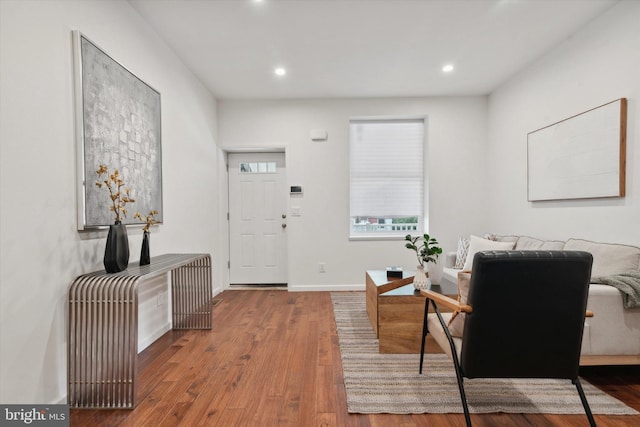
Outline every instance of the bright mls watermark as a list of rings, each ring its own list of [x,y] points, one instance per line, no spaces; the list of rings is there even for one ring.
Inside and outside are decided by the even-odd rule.
[[[69,427],[69,405],[0,405],[0,426],[20,426],[29,425],[38,426]]]

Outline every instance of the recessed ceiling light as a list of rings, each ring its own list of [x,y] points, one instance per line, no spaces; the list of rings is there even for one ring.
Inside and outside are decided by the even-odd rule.
[[[454,65],[452,64],[447,64],[443,66],[442,69],[443,72],[448,73],[452,72],[454,69]]]
[[[274,73],[278,76],[282,76],[286,75],[286,69],[282,67],[278,67],[274,69]]]

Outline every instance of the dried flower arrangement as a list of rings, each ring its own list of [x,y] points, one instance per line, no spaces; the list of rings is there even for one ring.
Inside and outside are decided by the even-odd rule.
[[[157,210],[152,210],[145,216],[141,215],[138,211],[134,214],[134,218],[139,219],[140,221],[145,223],[145,227],[143,229],[144,232],[149,232],[151,226],[157,223],[159,223],[159,221],[155,219],[155,215],[159,215]]]
[[[126,187],[123,194],[122,187],[124,187],[124,182],[120,177],[120,172],[116,169],[111,175],[107,166],[101,164],[96,172],[100,180],[95,183],[98,188],[106,187],[108,189],[112,204],[110,211],[114,212],[116,224],[121,222],[121,218],[124,219],[127,213],[126,204],[134,202],[136,201],[130,195],[131,189]],[[101,176],[106,175],[104,179]]]

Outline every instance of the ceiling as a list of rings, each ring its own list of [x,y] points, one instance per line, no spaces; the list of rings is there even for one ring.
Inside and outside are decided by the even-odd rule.
[[[488,94],[613,5],[617,0],[268,0],[260,2],[253,0],[128,0],[132,5],[218,99],[253,99],[478,95]],[[280,78],[272,72],[276,66],[286,67],[287,74]],[[455,65],[454,71],[446,74],[441,69],[447,62]]]

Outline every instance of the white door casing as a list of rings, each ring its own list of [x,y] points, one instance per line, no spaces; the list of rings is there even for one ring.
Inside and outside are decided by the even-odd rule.
[[[228,153],[230,265],[230,284],[287,284],[287,248],[286,227],[287,223],[286,194],[286,166],[284,153]]]

